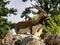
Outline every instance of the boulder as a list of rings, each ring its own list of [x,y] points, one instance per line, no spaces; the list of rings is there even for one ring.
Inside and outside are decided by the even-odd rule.
[[[60,45],[60,35],[54,35],[49,32],[48,33],[42,34],[42,38],[43,37],[42,39],[44,40],[45,45]],[[44,38],[43,36],[44,34]]]
[[[17,39],[14,44],[15,45],[44,45],[46,44],[42,42],[41,38],[33,35],[25,35],[24,37],[24,33],[22,36],[21,34],[19,38],[19,35]]]
[[[11,45],[12,43],[12,36],[10,32],[8,32],[4,38],[2,40],[2,44],[5,45]]]

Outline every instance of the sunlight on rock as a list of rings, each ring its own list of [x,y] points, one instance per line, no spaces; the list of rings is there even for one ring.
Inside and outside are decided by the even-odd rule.
[[[13,35],[16,35],[15,29],[12,29],[8,31]]]

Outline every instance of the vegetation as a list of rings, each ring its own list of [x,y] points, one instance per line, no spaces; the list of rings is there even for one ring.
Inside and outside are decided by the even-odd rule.
[[[10,14],[15,14],[16,16],[16,13],[14,13],[18,10],[12,8],[10,9],[7,8],[6,5],[9,4],[10,1],[2,0],[0,0],[0,38],[3,38],[8,31],[10,27],[11,28],[12,27],[12,23],[7,21],[7,19],[3,17],[7,17],[9,13]]]
[[[51,14],[51,15],[50,18],[51,16],[50,20],[46,20],[42,22],[44,30],[43,28],[43,32],[51,32],[53,34],[60,34],[60,17],[59,19],[60,15],[60,0],[35,0],[36,2],[35,6],[37,6],[33,8],[35,8],[39,6],[40,7],[46,11],[48,13],[46,14]],[[29,7],[25,8],[25,12],[24,10],[21,17],[24,17],[24,15],[26,20],[28,18],[31,19],[28,15],[29,14],[32,12],[33,12],[34,16],[36,13],[32,11],[30,10],[33,6],[32,4],[32,7]],[[26,2],[28,0],[23,0],[21,1]],[[29,0],[32,2],[34,0]],[[38,10],[39,10],[39,9],[38,8]],[[34,20],[34,17],[33,18]]]

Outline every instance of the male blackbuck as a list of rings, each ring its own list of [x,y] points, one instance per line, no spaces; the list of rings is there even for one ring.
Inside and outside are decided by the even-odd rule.
[[[39,17],[37,20],[30,20],[19,22],[16,24],[16,32],[18,35],[19,29],[27,28],[28,26],[31,32],[32,35],[32,28],[33,26],[38,24],[42,22],[44,20],[48,18],[48,16],[46,12],[40,12]]]

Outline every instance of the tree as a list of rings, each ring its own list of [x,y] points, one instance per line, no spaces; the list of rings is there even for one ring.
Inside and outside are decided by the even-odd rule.
[[[6,7],[7,3],[8,5],[10,1],[2,0],[0,0],[0,38],[3,38],[5,35],[9,30],[10,27],[11,29],[12,23],[11,22],[9,23],[6,18],[3,17],[7,17],[8,14],[12,14],[16,15],[16,12],[17,10],[13,8],[9,9]]]
[[[34,12],[30,10],[33,7],[34,8],[38,9],[38,13],[43,10],[39,10],[40,8],[36,8],[36,7],[40,7],[47,12],[47,14],[51,14],[51,19],[50,20],[46,20],[42,22],[42,25],[43,25],[44,29],[43,32],[49,32],[50,31],[51,33],[53,33],[53,34],[60,34],[60,29],[59,28],[60,27],[60,18],[59,17],[60,17],[60,0],[35,0],[36,1],[36,4],[35,5],[32,5],[32,7],[25,8],[25,11],[22,12],[22,16],[21,17],[24,17],[25,16],[27,20],[27,18],[31,19],[30,17],[28,17],[28,14],[30,14],[32,12],[34,13],[34,15],[37,14]],[[26,2],[27,0],[22,0],[23,2]],[[33,0],[30,0],[32,2]],[[36,6],[34,7],[34,6]],[[26,14],[26,15],[25,14]]]
[[[60,0],[35,0],[37,4],[37,6],[39,6],[44,9],[47,13],[49,13],[53,15],[59,14],[60,10],[60,7],[58,5],[60,4]],[[31,7],[29,7],[25,9],[25,12],[24,10],[22,14],[25,15],[23,14],[27,14],[32,11],[30,10],[31,8]],[[28,0],[22,0],[24,2]],[[34,0],[29,0],[32,1]]]

